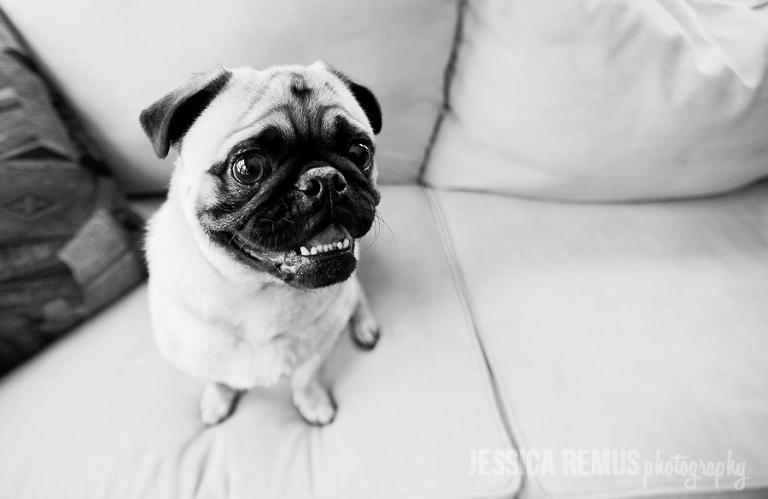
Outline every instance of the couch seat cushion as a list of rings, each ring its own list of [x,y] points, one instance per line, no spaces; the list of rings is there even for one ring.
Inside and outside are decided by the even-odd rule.
[[[202,385],[170,368],[158,355],[151,336],[145,286],[119,302],[27,365],[0,381],[0,497],[39,498],[228,497],[232,498],[379,497],[511,498],[518,490],[518,476],[479,477],[467,475],[472,448],[512,448],[489,384],[487,368],[454,286],[427,200],[419,187],[385,187],[378,235],[364,250],[361,276],[384,332],[379,345],[371,352],[358,351],[345,335],[324,372],[340,407],[335,423],[322,429],[305,425],[292,405],[286,383],[272,389],[257,389],[244,396],[231,420],[206,430],[196,416]]]
[[[523,497],[634,497],[665,494],[733,493],[740,476],[728,476],[728,457],[736,464],[746,463],[746,488],[763,497],[768,495],[768,196],[767,183],[728,196],[691,201],[613,205],[561,204],[469,193],[435,193],[436,203],[442,209],[444,228],[452,242],[481,342],[485,347],[517,447],[540,454],[528,454],[534,467],[543,464],[545,450],[551,451],[555,473],[527,476]],[[684,486],[688,476],[665,476],[655,465],[672,461],[677,454],[681,463],[725,463],[725,475],[717,482],[702,476],[691,491]],[[618,452],[619,471],[624,450],[627,472],[599,476],[602,454],[595,459],[591,450]],[[584,459],[585,477],[569,464]],[[635,451],[636,473],[631,473],[628,451]]]

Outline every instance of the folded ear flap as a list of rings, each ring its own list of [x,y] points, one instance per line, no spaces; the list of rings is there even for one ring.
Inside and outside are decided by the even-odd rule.
[[[378,101],[370,89],[354,81],[343,73],[332,67],[326,64],[327,68],[336,76],[345,83],[365,113],[373,130],[374,134],[378,134],[381,130],[382,126],[382,113]]]
[[[218,94],[230,79],[233,74],[221,66],[217,66],[207,72],[194,74],[186,83],[171,92],[141,112],[140,121],[142,127],[152,143],[157,158],[165,158],[168,154],[170,147],[179,143],[196,119]]]

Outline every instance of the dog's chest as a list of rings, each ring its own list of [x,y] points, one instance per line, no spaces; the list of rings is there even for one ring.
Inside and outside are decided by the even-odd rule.
[[[311,342],[321,336],[327,331],[344,328],[352,314],[355,302],[353,282],[347,282],[328,288],[307,292],[285,286],[268,292],[243,293],[236,297],[231,295],[217,309],[209,311],[234,326],[236,334],[251,342],[263,342],[278,338],[292,338],[296,340]],[[221,314],[221,310],[227,310],[226,314]]]

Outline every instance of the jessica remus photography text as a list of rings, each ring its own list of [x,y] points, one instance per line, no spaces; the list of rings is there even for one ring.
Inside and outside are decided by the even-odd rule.
[[[507,449],[471,449],[467,476],[499,476],[503,475],[556,476],[636,476],[642,479],[642,486],[647,487],[652,477],[679,477],[685,487],[692,490],[703,483],[716,488],[731,487],[736,490],[743,490],[748,479],[745,461],[737,461],[730,450],[722,460],[707,460],[679,454],[665,455],[658,449],[652,459],[644,458],[637,449],[564,449],[556,451],[549,449],[538,450],[534,449],[521,450]]]

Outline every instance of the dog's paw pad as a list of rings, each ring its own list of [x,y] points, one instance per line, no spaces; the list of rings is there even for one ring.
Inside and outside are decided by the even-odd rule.
[[[337,410],[336,404],[331,394],[326,391],[323,396],[303,397],[294,397],[294,404],[304,420],[311,425],[322,426],[329,424],[334,420]]]
[[[213,390],[205,389],[200,404],[200,420],[207,426],[213,426],[227,419],[234,411],[236,405],[237,397],[233,395],[229,397]]]
[[[357,324],[352,327],[352,337],[357,346],[365,350],[372,350],[378,342],[380,337],[380,331],[379,326],[375,324]]]

